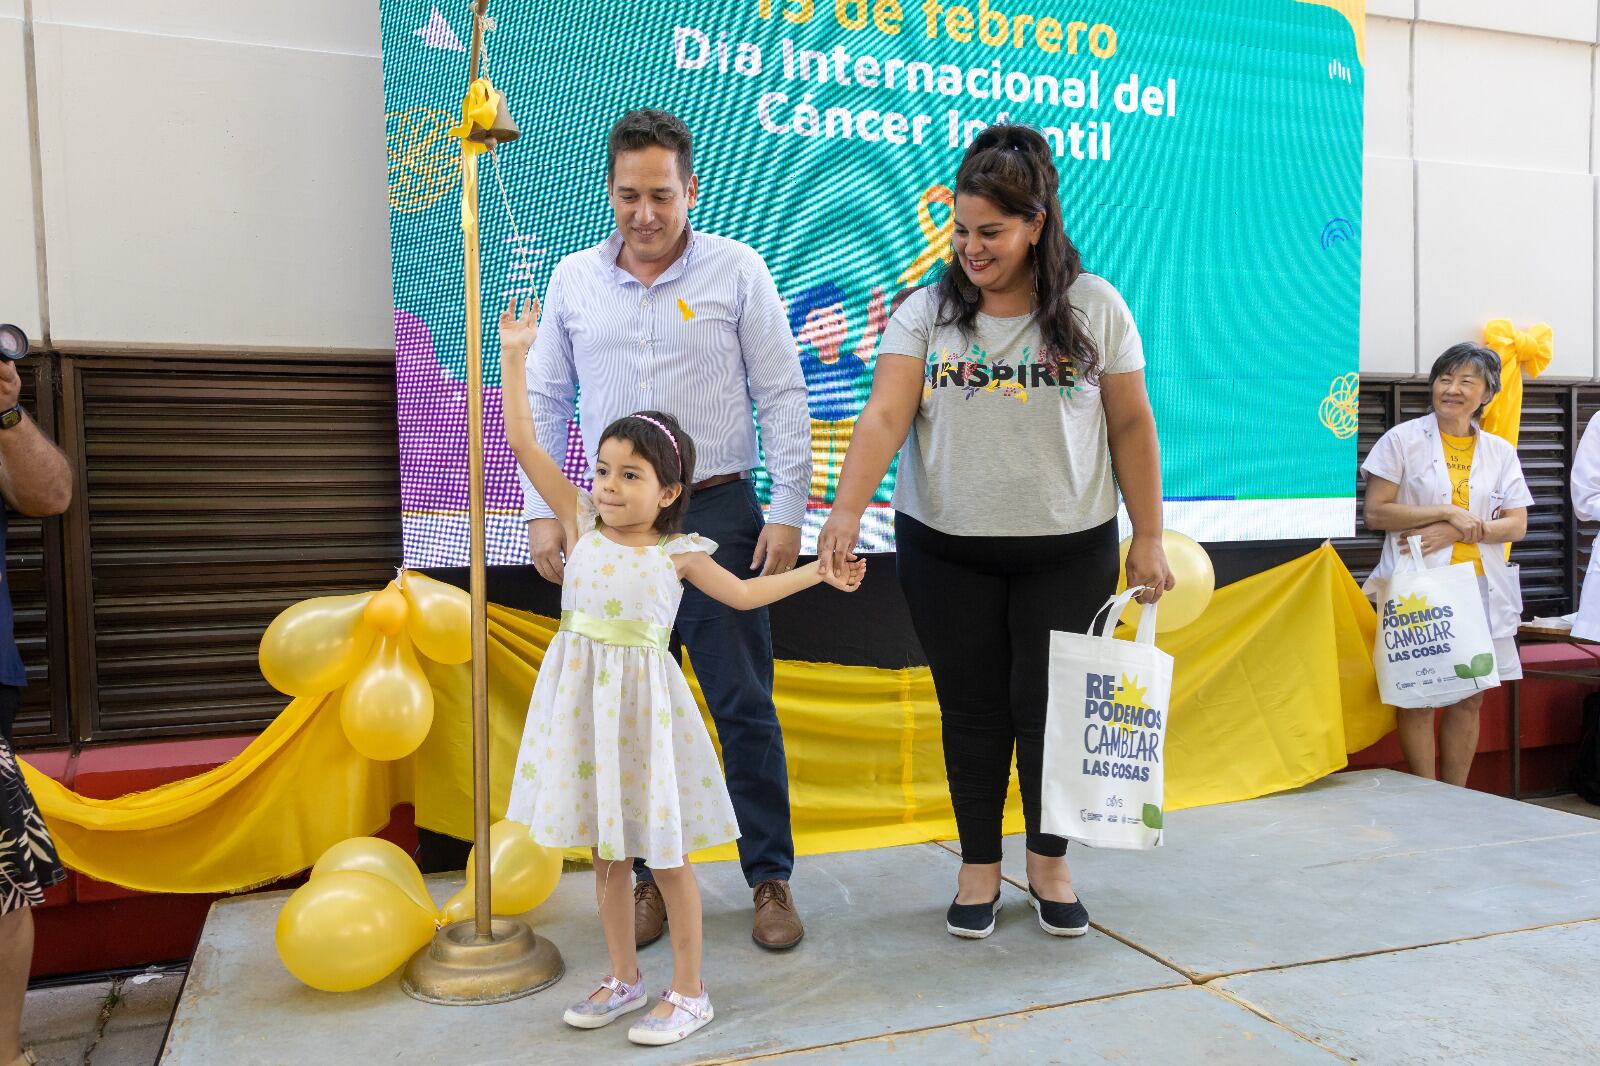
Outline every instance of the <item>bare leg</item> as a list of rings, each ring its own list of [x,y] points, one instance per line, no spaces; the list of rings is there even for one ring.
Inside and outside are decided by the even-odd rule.
[[[1465,787],[1478,743],[1480,727],[1480,712],[1483,696],[1480,692],[1444,710],[1441,723],[1439,741],[1441,769],[1441,780],[1448,784]]]
[[[625,983],[633,984],[639,980],[634,928],[631,860],[605,861],[596,854],[594,861],[596,894],[602,926],[612,967],[612,976]],[[609,989],[600,988],[590,998],[603,1003],[612,995]]]
[[[956,901],[961,904],[988,904],[999,894],[1001,879],[1001,864],[997,862],[982,864],[961,863],[958,873],[958,889]]]
[[[699,997],[703,992],[701,968],[703,947],[701,899],[693,869],[686,863],[679,867],[664,869],[652,868],[658,886],[661,891],[668,915],[668,927],[673,953],[674,967],[672,989],[685,997]],[[652,1011],[652,1017],[668,1018],[675,1008],[670,1004],[662,1003]]]
[[[21,1057],[20,1036],[21,1017],[33,951],[34,931],[31,908],[23,907],[0,917],[0,1063],[10,1063]]]
[[[1397,713],[1398,730],[1404,755],[1411,773],[1431,780],[1436,777],[1436,754],[1434,730],[1436,708],[1398,708]]]
[[[1070,903],[1077,900],[1066,856],[1053,857],[1038,855],[1031,851],[1026,851],[1026,861],[1028,881],[1041,898],[1048,901]]]

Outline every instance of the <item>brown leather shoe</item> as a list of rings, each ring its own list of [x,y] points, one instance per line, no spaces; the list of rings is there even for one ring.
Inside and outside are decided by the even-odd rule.
[[[662,936],[666,919],[666,910],[663,898],[657,885],[651,880],[640,879],[634,886],[636,947],[642,948],[653,943]]]
[[[786,881],[770,880],[757,884],[754,889],[755,912],[752,937],[757,944],[770,950],[787,950],[798,944],[804,936],[804,927],[795,907],[791,889]]]

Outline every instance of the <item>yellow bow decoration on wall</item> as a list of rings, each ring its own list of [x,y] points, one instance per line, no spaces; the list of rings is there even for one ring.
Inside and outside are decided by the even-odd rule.
[[[319,697],[342,687],[340,717],[347,738],[359,753],[375,760],[390,761],[412,754],[426,738],[433,719],[433,689],[417,659],[417,654],[444,665],[460,664],[470,659],[470,600],[466,592],[414,572],[403,572],[397,580],[375,593],[312,598],[287,608],[270,624],[260,644],[259,661],[265,679],[277,690],[293,697]]]
[[[1550,364],[1553,357],[1553,331],[1547,323],[1539,323],[1524,331],[1516,329],[1509,319],[1496,319],[1487,323],[1484,329],[1484,344],[1501,356],[1501,391],[1488,406],[1480,420],[1481,428],[1506,440],[1515,447],[1519,441],[1524,375],[1530,380],[1539,377]]]

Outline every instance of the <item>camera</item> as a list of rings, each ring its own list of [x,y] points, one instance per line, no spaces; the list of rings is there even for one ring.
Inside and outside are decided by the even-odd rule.
[[[29,345],[26,333],[18,326],[7,323],[0,323],[0,357],[13,362],[21,359],[28,353]]]

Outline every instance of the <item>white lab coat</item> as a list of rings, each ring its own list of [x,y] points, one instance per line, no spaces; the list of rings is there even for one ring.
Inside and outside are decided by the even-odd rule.
[[[1450,505],[1452,489],[1437,418],[1432,412],[1393,427],[1374,446],[1361,469],[1398,485],[1397,503],[1414,506]],[[1469,511],[1484,521],[1494,520],[1505,510],[1531,506],[1533,502],[1515,450],[1505,439],[1479,429],[1469,478]],[[1505,565],[1498,545],[1483,545],[1484,577],[1488,585],[1488,620],[1493,638],[1514,637],[1521,622],[1522,602],[1518,567]],[[1384,594],[1399,557],[1399,535],[1388,534],[1378,566],[1362,588],[1365,594],[1376,599]],[[1428,555],[1427,567],[1449,565],[1454,545],[1448,545]]]
[[[1571,480],[1572,501],[1575,514],[1581,521],[1600,521],[1600,413],[1590,419],[1582,436],[1575,456]],[[1592,550],[1580,597],[1578,614],[1572,630],[1574,636],[1585,640],[1600,641],[1600,549],[1598,542]]]

